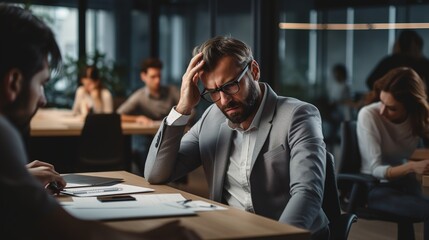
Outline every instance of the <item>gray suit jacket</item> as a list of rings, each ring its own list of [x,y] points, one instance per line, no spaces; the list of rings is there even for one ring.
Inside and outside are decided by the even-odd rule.
[[[255,213],[261,215],[315,232],[328,225],[328,221],[321,207],[323,196],[326,163],[325,158],[326,153],[322,132],[320,115],[316,107],[293,98],[279,97],[274,92],[267,84],[262,83],[268,92],[266,102],[262,114],[251,165],[250,181],[252,201]],[[228,127],[226,117],[214,103],[204,113],[199,121],[183,136],[185,126],[167,126],[164,121],[152,143],[146,163],[145,170],[145,177],[151,184],[162,184],[181,177],[201,165],[203,166],[210,191],[210,198],[222,203],[223,186],[230,154],[231,138],[233,131]]]

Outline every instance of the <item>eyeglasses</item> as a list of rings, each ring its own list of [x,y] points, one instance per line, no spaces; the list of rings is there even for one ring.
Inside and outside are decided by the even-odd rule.
[[[204,90],[200,95],[202,98],[208,102],[213,103],[219,101],[221,97],[220,98],[220,93],[221,91],[226,94],[229,95],[233,95],[240,91],[240,87],[239,84],[244,75],[247,71],[249,68],[249,64],[246,65],[246,66],[235,80],[228,82],[217,88],[213,89],[204,89]]]

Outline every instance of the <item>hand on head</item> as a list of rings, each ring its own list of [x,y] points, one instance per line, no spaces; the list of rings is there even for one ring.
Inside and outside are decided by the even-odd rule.
[[[202,68],[204,66],[204,62],[202,53],[199,53],[192,58],[189,64],[187,69],[182,78],[181,91],[180,99],[178,104],[176,108],[176,111],[182,114],[186,115],[190,115],[192,110],[198,103],[200,99],[200,93],[198,87],[198,82],[199,78],[198,73]]]

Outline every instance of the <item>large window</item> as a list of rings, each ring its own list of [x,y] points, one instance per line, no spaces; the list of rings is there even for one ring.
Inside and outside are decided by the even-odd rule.
[[[326,95],[332,81],[331,69],[333,65],[340,63],[345,65],[350,74],[349,79],[352,88],[355,93],[364,93],[368,91],[365,82],[371,71],[382,58],[392,53],[393,46],[398,35],[402,29],[396,28],[395,23],[425,23],[428,19],[425,13],[429,10],[429,5],[407,6],[385,6],[340,8],[319,10],[303,7],[304,2],[300,5],[284,4],[280,13],[280,23],[287,23],[286,28],[280,29],[279,40],[279,51],[278,55],[281,86],[281,93],[306,99],[312,101]],[[372,29],[370,25],[380,23],[391,24],[390,28],[378,29]],[[429,39],[429,29],[415,29],[425,39]],[[359,24],[367,25],[367,29],[355,29],[363,26]],[[424,52],[427,57],[429,48],[425,46]],[[302,25],[293,25],[293,23],[305,23]],[[345,24],[340,26],[334,24]]]
[[[33,12],[50,26],[54,33],[59,46],[63,56],[69,56],[75,58],[77,57],[78,42],[77,39],[78,34],[77,23],[77,19],[78,13],[76,8],[62,7],[55,7],[36,5],[31,5],[30,8]]]

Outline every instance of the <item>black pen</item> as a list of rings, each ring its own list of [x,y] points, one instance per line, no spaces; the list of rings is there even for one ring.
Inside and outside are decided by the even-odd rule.
[[[185,204],[192,201],[192,199],[187,199],[183,201],[182,200],[182,204]]]
[[[58,186],[57,182],[53,181],[54,182],[50,182],[47,187],[49,189],[55,194],[59,194],[61,190]]]

